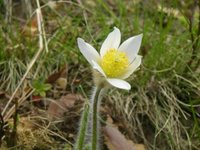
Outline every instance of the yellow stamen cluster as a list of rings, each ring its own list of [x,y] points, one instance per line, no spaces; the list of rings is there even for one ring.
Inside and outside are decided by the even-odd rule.
[[[123,74],[126,68],[128,67],[129,61],[127,56],[126,53],[119,51],[115,49],[111,49],[109,50],[108,50],[106,54],[103,57],[101,61],[101,66],[105,73],[108,77],[118,77]]]

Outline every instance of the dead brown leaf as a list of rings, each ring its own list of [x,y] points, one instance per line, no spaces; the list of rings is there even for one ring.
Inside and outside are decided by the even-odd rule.
[[[137,150],[145,150],[145,148],[143,144],[134,144],[134,145],[136,149]]]
[[[68,67],[66,63],[59,71],[54,73],[50,75],[46,81],[46,83],[50,83],[51,84],[56,82],[56,80],[57,80],[61,77],[66,78],[67,74]]]
[[[51,102],[47,111],[48,117],[51,119],[49,120],[54,120],[61,119],[63,117],[64,113],[68,111],[68,110],[70,110],[68,109],[73,107],[76,101],[81,100],[82,100],[82,97],[80,95],[76,94],[69,94],[65,96],[62,96],[59,100],[55,101],[53,101]]]
[[[106,145],[108,146],[109,150],[135,150],[137,149],[133,147],[132,144],[128,142],[124,136],[118,129],[111,126],[107,126],[103,128],[104,134],[105,132],[106,140]]]
[[[142,144],[134,144],[131,140],[127,140],[124,135],[120,132],[116,126],[111,123],[113,122],[111,117],[108,117],[107,123],[109,124],[104,127],[103,128],[103,132],[105,136],[105,143],[107,146],[109,150],[145,150],[144,145]]]
[[[26,24],[28,25],[23,26],[22,31],[22,35],[26,36],[27,37],[32,37],[36,35],[38,31],[38,27],[37,16],[35,15],[32,19],[31,17],[30,23]]]
[[[4,97],[5,96],[5,92],[4,91],[0,91],[0,98]]]

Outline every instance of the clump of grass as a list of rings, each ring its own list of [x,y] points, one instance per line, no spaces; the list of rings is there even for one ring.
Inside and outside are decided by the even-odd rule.
[[[115,95],[110,98],[109,106],[116,110],[116,114],[113,114],[113,117],[118,121],[118,116],[122,116],[124,124],[127,124],[127,130],[125,130],[126,134],[137,142],[144,142],[146,146],[150,149],[175,149],[179,150],[184,149],[198,149],[199,145],[197,141],[199,140],[198,136],[199,130],[198,123],[190,120],[197,120],[197,113],[196,108],[200,105],[194,105],[190,104],[189,99],[192,99],[193,95],[189,95],[183,91],[186,89],[180,89],[177,84],[164,81],[158,81],[154,80],[149,82],[147,86],[143,87],[137,87],[133,90],[133,94],[129,95],[123,96],[117,92],[111,94]],[[199,89],[191,84],[187,83],[187,87],[194,92],[197,92]],[[197,137],[193,137],[195,136],[190,134],[192,130],[197,132]],[[164,142],[165,146],[163,147]],[[193,110],[193,112],[190,111]]]

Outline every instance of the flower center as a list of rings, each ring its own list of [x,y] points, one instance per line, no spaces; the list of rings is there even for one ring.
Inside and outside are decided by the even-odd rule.
[[[105,73],[108,77],[117,77],[123,74],[125,70],[128,66],[129,61],[127,56],[126,53],[119,51],[115,49],[110,49],[110,50],[106,52],[106,53],[103,57],[101,61],[101,66]]]

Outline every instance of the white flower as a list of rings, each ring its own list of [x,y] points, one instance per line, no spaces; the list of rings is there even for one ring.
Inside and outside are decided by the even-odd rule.
[[[83,39],[79,38],[77,39],[78,45],[79,48],[81,52],[94,69],[98,71],[105,79],[109,84],[118,88],[123,89],[130,90],[131,88],[130,84],[123,79],[125,79],[129,77],[140,65],[142,56],[138,55],[138,52],[141,44],[142,38],[142,34],[135,36],[129,38],[120,45],[121,38],[121,34],[119,29],[115,27],[114,28],[114,29],[107,37],[103,43],[100,50],[100,54],[89,44],[84,41]]]

